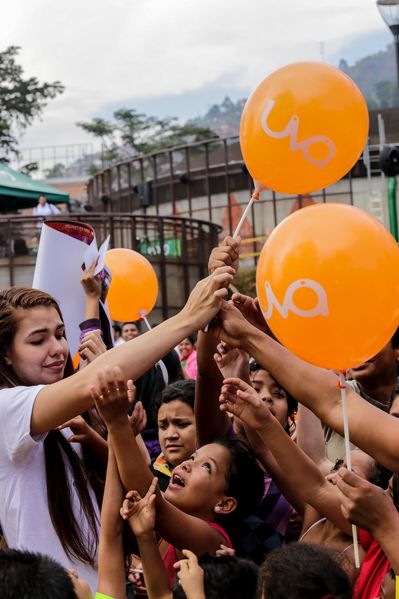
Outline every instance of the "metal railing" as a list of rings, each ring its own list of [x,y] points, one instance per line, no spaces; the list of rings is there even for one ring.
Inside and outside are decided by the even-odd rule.
[[[195,283],[207,274],[207,263],[210,252],[217,244],[221,228],[216,225],[202,220],[168,216],[153,216],[124,214],[86,213],[53,217],[47,220],[71,220],[84,222],[92,226],[96,233],[97,242],[101,243],[109,234],[111,247],[121,247],[136,250],[148,258],[157,273],[159,285],[158,299],[152,318],[162,320],[176,313],[184,304]],[[0,216],[0,284],[2,288],[12,285],[31,285],[32,281],[42,220],[29,216]]]
[[[123,212],[161,215],[172,214],[203,219],[219,224],[225,234],[232,234],[252,191],[253,182],[243,162],[238,137],[216,138],[192,144],[170,148],[147,155],[140,155],[104,169],[89,180],[88,187],[89,202],[94,209],[108,212]],[[308,196],[286,196],[267,190],[253,207],[248,217],[243,237],[254,239],[267,235],[290,212],[308,201]],[[354,204],[353,181],[360,177],[367,178],[367,169],[360,158],[356,165],[340,183],[339,187],[333,186],[311,195],[311,202],[337,201]],[[379,146],[370,146],[372,174],[376,173],[379,157]],[[260,245],[255,241],[250,254],[257,255]]]

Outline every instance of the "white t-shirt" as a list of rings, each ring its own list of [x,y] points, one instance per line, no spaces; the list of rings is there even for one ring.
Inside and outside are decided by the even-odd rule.
[[[45,204],[39,204],[33,208],[33,215],[36,216],[43,216],[54,215],[60,213],[60,210],[55,206],[46,202]]]
[[[74,568],[82,578],[88,581],[94,594],[97,587],[97,572],[88,565],[71,560],[65,553],[52,524],[48,509],[43,442],[47,434],[34,438],[30,434],[31,415],[35,400],[43,385],[29,387],[14,387],[0,390],[0,522],[9,548],[24,549],[49,555],[67,568]],[[88,524],[81,510],[78,498],[74,490],[74,484],[69,467],[65,468],[69,476],[73,510],[86,538],[90,534]],[[92,504],[97,508],[95,498]]]

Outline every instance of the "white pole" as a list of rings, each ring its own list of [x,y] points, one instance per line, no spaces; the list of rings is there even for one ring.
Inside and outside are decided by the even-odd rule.
[[[345,447],[346,463],[348,471],[352,471],[350,449],[350,442],[349,429],[347,409],[347,402],[346,383],[344,374],[340,371],[339,378],[339,384],[341,391],[342,408],[344,424],[344,435]],[[352,523],[352,530],[354,550],[355,564],[356,568],[360,569],[360,564],[358,542],[357,527]]]

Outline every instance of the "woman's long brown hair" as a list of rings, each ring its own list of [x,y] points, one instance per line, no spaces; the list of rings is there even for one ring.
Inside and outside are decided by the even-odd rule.
[[[85,468],[85,459],[81,460],[60,431],[53,430],[48,432],[44,444],[48,507],[51,520],[65,553],[71,558],[87,563],[94,567],[98,541],[98,521],[88,486],[88,479],[92,479],[92,472]],[[5,358],[17,331],[21,310],[30,310],[37,307],[54,307],[62,319],[61,311],[56,301],[47,293],[27,287],[10,287],[0,292],[0,387],[12,387],[26,384],[6,362]],[[67,467],[71,471],[80,505],[89,527],[89,535],[85,534],[80,523],[76,518],[72,508],[72,495],[67,473]],[[73,375],[73,364],[69,354],[63,378]],[[97,484],[96,495],[98,500],[101,494]],[[86,420],[90,417],[86,414]]]

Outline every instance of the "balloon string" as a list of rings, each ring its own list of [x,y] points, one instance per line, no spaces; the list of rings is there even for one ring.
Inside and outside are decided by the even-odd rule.
[[[148,320],[144,315],[142,318],[146,325],[148,330],[151,331],[152,329],[152,328]]]
[[[339,376],[339,381],[338,386],[340,387],[341,393],[342,408],[344,424],[344,432],[345,450],[347,470],[352,471],[350,448],[349,425],[348,420],[347,407],[347,403],[346,382],[344,373],[340,371]],[[357,527],[352,523],[352,531],[354,551],[355,563],[356,568],[360,568],[360,564],[358,542]]]
[[[161,360],[154,365],[158,365],[161,369],[162,374],[166,387],[169,383],[169,374],[167,369],[163,361]],[[153,329],[152,328],[148,320],[145,316],[142,316],[142,318],[145,323],[149,332]]]
[[[235,241],[239,235],[242,226],[255,200],[259,200],[260,195],[259,191],[255,190],[252,195],[245,209],[235,230],[232,237]],[[204,329],[203,329],[205,333],[208,332],[209,328],[209,324],[207,324]]]
[[[259,199],[259,192],[254,192],[252,195],[250,200],[246,207],[236,228],[233,234],[233,239],[237,239],[238,236],[240,232],[242,226],[247,216],[249,211],[251,208],[254,201]]]

